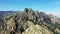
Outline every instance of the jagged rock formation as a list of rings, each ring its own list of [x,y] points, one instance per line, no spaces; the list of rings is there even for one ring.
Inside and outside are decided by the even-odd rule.
[[[17,12],[9,16],[4,17],[0,17],[0,34],[60,34],[60,24],[58,23],[53,23],[55,22],[51,20],[51,17],[43,12],[35,11],[31,9],[25,8],[26,9],[22,12]]]

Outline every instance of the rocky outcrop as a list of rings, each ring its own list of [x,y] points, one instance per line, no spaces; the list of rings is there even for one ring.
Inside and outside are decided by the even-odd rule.
[[[1,28],[0,28],[0,34],[60,34],[60,24],[59,23],[54,23],[54,21],[52,22],[51,18],[50,18],[51,17],[46,14],[44,12],[34,11],[34,10],[32,10],[31,8],[29,9],[28,8],[25,8],[25,10],[23,12],[16,12],[16,13],[14,13],[11,15],[10,16],[2,17],[0,18],[0,23],[1,23],[1,25],[0,24]],[[2,25],[2,26],[1,26]]]

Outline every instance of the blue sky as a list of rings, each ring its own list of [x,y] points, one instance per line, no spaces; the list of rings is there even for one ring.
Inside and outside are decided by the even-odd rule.
[[[0,11],[6,11],[10,10],[8,11],[15,10],[24,10],[24,8],[32,8],[33,10],[37,10],[42,11],[49,14],[50,13],[57,16],[58,17],[60,17],[60,0],[0,0]]]

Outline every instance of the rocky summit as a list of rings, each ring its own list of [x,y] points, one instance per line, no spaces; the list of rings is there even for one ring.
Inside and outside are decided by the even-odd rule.
[[[43,13],[45,12],[35,11],[30,8],[31,9],[25,8],[24,11],[19,11],[13,12],[14,13],[12,14],[9,13],[13,13],[12,12],[8,13],[5,14],[10,14],[11,15],[5,16],[4,14],[3,18],[1,15],[0,20],[0,34],[60,34],[60,20],[56,17],[51,14],[50,15]],[[0,11],[0,13],[1,13],[1,12]]]

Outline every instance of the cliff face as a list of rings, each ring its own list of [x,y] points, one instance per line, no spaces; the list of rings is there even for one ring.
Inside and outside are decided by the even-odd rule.
[[[4,17],[0,17],[0,34],[60,34],[60,24],[58,23],[56,23],[50,19],[52,18],[43,12],[35,11],[31,9],[25,8],[26,9],[22,12],[17,12],[12,14],[12,15]]]

